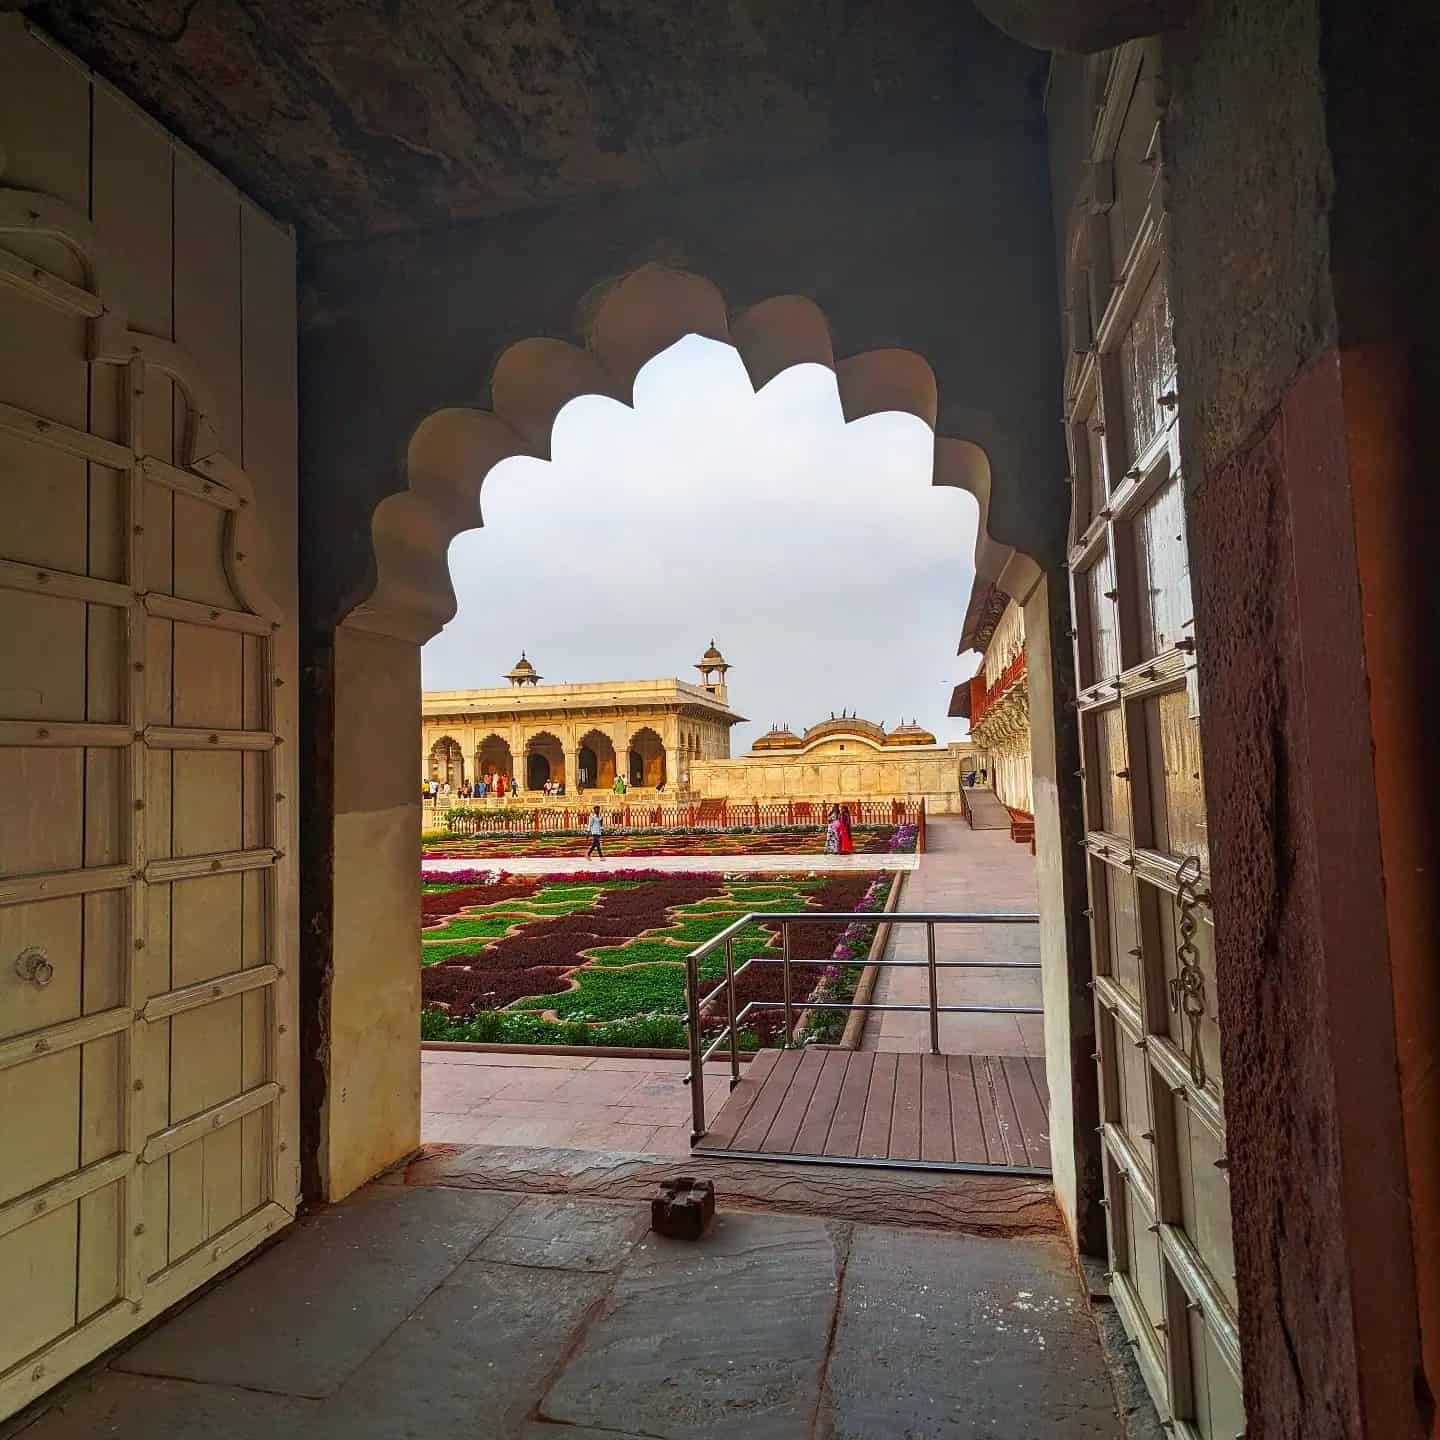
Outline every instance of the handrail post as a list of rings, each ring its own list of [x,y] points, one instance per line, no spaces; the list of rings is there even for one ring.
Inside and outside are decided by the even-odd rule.
[[[736,1020],[736,1004],[733,941],[733,936],[726,939],[727,1007],[731,1072],[730,1089],[738,1085],[739,1077],[738,1038]]]
[[[930,1051],[932,1055],[940,1055],[939,1034],[938,985],[936,958],[935,929],[933,921],[926,921],[930,1036]]]
[[[692,952],[686,961],[687,1006],[689,1013],[690,1083],[692,1103],[692,1124],[691,1145],[697,1144],[704,1136],[706,1129],[706,1116],[704,1091],[698,961]]]
[[[784,1032],[782,1048],[789,1049],[793,1028],[790,955],[790,922],[784,921],[782,925],[782,966],[784,1013]]]

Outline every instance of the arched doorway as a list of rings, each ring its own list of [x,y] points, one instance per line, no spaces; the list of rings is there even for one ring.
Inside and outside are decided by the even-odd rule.
[[[599,731],[591,731],[582,738],[577,758],[577,789],[588,787],[606,789],[613,787],[617,771],[617,759],[614,745],[610,737]]]
[[[493,785],[497,776],[504,776],[508,780],[513,779],[515,772],[513,755],[508,742],[493,734],[484,739],[476,750],[475,761],[475,774],[477,779],[484,779],[488,785]]]
[[[542,789],[547,781],[565,783],[567,778],[563,748],[558,738],[548,732],[542,732],[527,740],[525,755],[525,788],[532,791]]]
[[[439,782],[442,787],[448,783],[452,791],[457,790],[464,778],[464,766],[463,753],[458,742],[450,736],[443,736],[431,746],[429,777]]]
[[[631,786],[654,788],[664,783],[667,778],[665,749],[659,735],[652,729],[644,727],[631,736],[628,748],[628,767]]]

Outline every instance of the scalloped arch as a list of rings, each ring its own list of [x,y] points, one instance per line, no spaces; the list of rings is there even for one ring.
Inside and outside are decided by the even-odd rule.
[[[685,336],[696,335],[733,345],[756,389],[797,364],[818,363],[834,371],[846,422],[891,410],[914,415],[936,431],[932,483],[967,490],[978,501],[977,580],[996,583],[1019,562],[1028,573],[1035,563],[988,535],[994,417],[975,417],[974,434],[985,436],[991,448],[965,435],[940,434],[938,380],[925,356],[904,348],[875,349],[836,361],[829,323],[817,303],[800,295],[776,295],[731,315],[718,286],[703,276],[651,262],[591,291],[582,305],[584,346],[547,336],[522,339],[502,352],[492,371],[491,408],[448,407],[434,411],[414,430],[406,454],[406,489],[390,495],[375,509],[371,524],[377,578],[372,594],[346,617],[347,625],[424,643],[456,613],[446,554],[455,535],[482,524],[479,499],[485,475],[499,461],[519,454],[548,460],[554,423],[563,406],[581,395],[600,394],[630,404],[636,376],[643,366]]]

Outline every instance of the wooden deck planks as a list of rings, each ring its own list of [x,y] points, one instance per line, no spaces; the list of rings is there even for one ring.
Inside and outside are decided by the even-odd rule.
[[[729,1146],[763,1088],[781,1052],[767,1049],[762,1051],[743,1069],[740,1082],[730,1094],[707,1131],[706,1144],[720,1146]]]
[[[825,1052],[813,1049],[802,1051],[800,1061],[784,1098],[764,1139],[757,1148],[774,1153],[796,1153],[795,1143],[826,1058]]]
[[[1033,1166],[1048,1168],[1051,1163],[1048,1139],[1048,1119],[1044,1103],[1038,1091],[1031,1071],[1022,1057],[1006,1057],[1003,1062],[1004,1071],[1018,1122],[1019,1133],[1027,1163]]]
[[[894,1100],[898,1055],[878,1052],[875,1057],[862,1123],[857,1155],[864,1158],[889,1158],[890,1152],[891,1120]]]
[[[873,1052],[852,1052],[849,1056],[844,1078],[826,1142],[822,1153],[842,1157],[855,1157],[858,1150],[866,1103],[871,1082],[875,1056]]]
[[[919,1054],[899,1054],[893,1102],[890,1142],[888,1158],[920,1160],[922,1058]]]
[[[963,1055],[946,1056],[951,1095],[952,1133],[956,1161],[960,1163],[989,1163],[989,1154],[981,1118],[975,1071],[975,1057]]]
[[[1018,1057],[847,1052],[815,1049],[769,1053],[756,1059],[719,1114],[699,1149],[709,1153],[732,1151],[785,1155],[1049,1169],[1048,1096],[1040,1063]]]
[[[926,1055],[921,1058],[920,1148],[922,1160],[950,1164],[955,1159],[948,1071],[945,1055]]]
[[[803,1154],[827,1154],[827,1141],[844,1083],[850,1054],[843,1051],[822,1052],[822,1067],[791,1152]]]

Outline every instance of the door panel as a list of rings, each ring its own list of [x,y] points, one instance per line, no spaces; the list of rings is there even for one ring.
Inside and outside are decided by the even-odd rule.
[[[276,797],[291,787],[278,764],[294,714],[276,701],[294,643],[279,611],[252,585],[239,592],[228,581],[243,527],[263,525],[241,459],[250,423],[242,405],[242,202],[223,183],[27,31],[0,15],[0,143],[8,163],[0,190],[0,249],[42,265],[84,291],[73,312],[46,305],[25,280],[0,290],[0,460],[7,498],[0,532],[0,850],[0,1420],[239,1257],[293,1216],[297,1185],[291,1100],[296,1081],[294,992],[287,972],[290,847]],[[72,193],[17,197],[15,187],[47,188],[73,130],[81,173]],[[260,417],[254,427],[274,459],[285,425]],[[129,263],[107,268],[97,230]],[[33,235],[32,213],[66,240]],[[210,376],[170,338],[202,351]]]
[[[1087,829],[1105,1167],[1116,1304],[1163,1419],[1188,1440],[1231,1440],[1244,1432],[1216,992],[1216,959],[1208,889],[1209,850],[1199,739],[1199,713],[1176,395],[1178,387],[1166,282],[1164,186],[1139,182],[1160,160],[1157,52],[1140,44],[1115,53],[1111,74],[1141,78],[1112,86],[1090,160],[1136,181],[1109,210],[1109,236],[1122,250],[1099,260],[1120,278],[1091,352],[1072,371],[1067,399],[1072,449],[1090,470],[1108,466],[1112,480],[1100,511],[1095,490],[1077,484],[1072,503],[1070,561]],[[1093,418],[1109,416],[1113,433],[1097,435]]]

